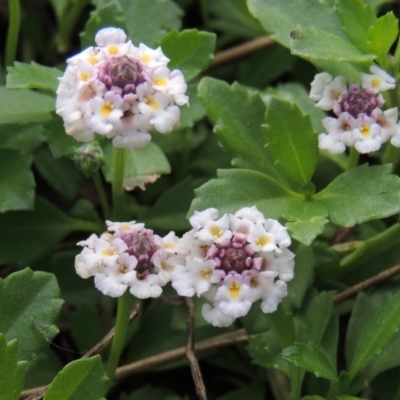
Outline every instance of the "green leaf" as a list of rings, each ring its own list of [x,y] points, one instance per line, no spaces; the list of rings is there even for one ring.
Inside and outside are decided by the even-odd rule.
[[[372,54],[363,54],[347,40],[329,32],[314,28],[305,28],[292,30],[289,37],[291,37],[290,44],[292,51],[292,53],[308,60],[321,60],[337,62],[370,63],[374,60],[375,56]]]
[[[24,89],[14,90],[9,90],[4,87],[0,87],[0,124],[15,124],[38,123],[44,122],[50,120],[51,116],[51,112],[55,110],[55,101],[54,97],[42,93]]]
[[[205,112],[204,108],[202,104],[197,96],[197,84],[188,84],[188,88],[186,94],[189,98],[189,106],[180,107],[180,119],[179,124],[175,130],[181,130],[187,128],[192,128],[196,122],[200,120],[205,116]],[[175,132],[172,134],[175,135]]]
[[[70,363],[59,372],[44,395],[44,400],[98,400],[104,396],[108,387],[108,379],[104,374],[104,369],[99,355],[91,358],[77,360]]]
[[[13,340],[7,343],[4,335],[0,333],[0,400],[9,400],[18,399],[23,387],[25,371],[26,361],[18,361],[18,345],[17,340]]]
[[[110,26],[122,28],[125,32],[129,32],[126,25],[126,16],[123,9],[117,0],[114,0],[102,6],[98,6],[95,11],[92,12],[86,23],[84,32],[80,33],[81,45],[82,49],[95,45],[95,36],[98,31],[103,28],[109,27]]]
[[[314,171],[318,157],[318,141],[317,137],[313,132],[312,125],[309,117],[302,114],[296,105],[288,102],[277,97],[272,97],[269,103],[265,117],[266,125],[264,125],[267,144],[267,150],[275,161],[275,165],[290,178],[300,183],[305,184],[309,182]]]
[[[40,89],[49,91],[55,93],[58,86],[58,78],[64,73],[56,68],[53,68],[43,66],[34,62],[30,64],[15,62],[13,67],[7,67],[8,75],[7,73],[6,85],[7,89]]]
[[[328,211],[325,206],[318,202],[314,201],[305,200],[296,204],[289,204],[283,211],[281,216],[287,220],[286,226],[291,236],[306,246],[310,245],[317,236],[322,233],[325,226],[329,221],[326,217],[328,216]]]
[[[260,89],[264,89],[275,82],[281,76],[293,70],[294,66],[298,60],[298,58],[292,55],[289,50],[282,46],[275,44],[277,45],[272,46],[256,51],[248,57],[238,61],[237,74],[237,80],[241,82],[242,85],[249,86]],[[313,103],[314,108],[315,103]]]
[[[396,39],[399,31],[398,26],[398,21],[394,15],[393,12],[389,12],[375,21],[373,25],[369,27],[368,34],[368,44],[371,51],[378,56],[379,61],[384,67],[387,63],[387,56],[390,49],[392,45]]]
[[[90,222],[74,219],[67,216],[46,200],[36,197],[35,206],[33,211],[17,211],[6,213],[0,216],[0,225],[2,228],[0,231],[0,265],[11,263],[27,264],[41,257],[63,238],[70,233],[76,230],[82,230],[92,232],[97,232],[99,228],[97,224]],[[20,250],[23,245],[23,251]]]
[[[362,165],[341,174],[324,189],[315,195],[314,199],[325,205],[329,212],[329,218],[331,222],[341,226],[349,227],[375,219],[385,218],[400,212],[400,177],[390,174],[392,169],[391,165],[373,166]]]
[[[145,219],[146,225],[156,230],[186,230],[190,229],[190,225],[186,217],[187,211],[194,196],[193,191],[199,186],[199,182],[203,182],[203,180],[195,179],[191,177],[187,177],[166,190],[158,199],[150,211],[146,214]]]
[[[326,116],[325,112],[315,106],[315,102],[309,98],[309,92],[300,84],[291,82],[286,84],[281,84],[274,88],[270,87],[265,91],[261,93],[262,98],[267,106],[272,96],[275,96],[288,101],[288,102],[296,104],[302,113],[302,114],[306,114],[310,117],[313,127],[313,132],[323,132],[324,128],[321,122]]]
[[[331,364],[330,360],[323,350],[311,343],[310,344],[300,343],[296,343],[295,345],[287,348],[280,354],[280,357],[289,362],[312,373],[316,376],[328,379],[333,382],[337,382],[336,370],[336,366]]]
[[[334,292],[321,292],[317,294],[315,290],[308,294],[305,301],[302,306],[302,307],[295,315],[297,338],[303,342],[309,343],[310,342],[317,346],[318,346],[323,337],[332,316]]]
[[[288,365],[286,361],[279,357],[278,357],[282,350],[276,335],[270,330],[266,332],[253,335],[249,335],[248,344],[246,348],[251,358],[253,363],[261,366],[265,368],[271,368],[278,369],[288,374]]]
[[[330,72],[336,62],[353,62],[362,63],[371,62],[375,56],[362,54],[349,40],[342,30],[342,25],[338,14],[333,7],[311,0],[291,0],[287,2],[276,0],[248,0],[249,11],[259,20],[266,31],[278,42],[291,49],[292,53],[312,61],[318,65],[322,61],[329,61],[326,65],[326,71]]]
[[[189,213],[191,216],[195,210],[198,211],[211,207],[217,208],[221,214],[228,212],[234,213],[241,208],[256,205],[259,210],[268,218],[280,218],[283,210],[290,204],[297,204],[302,200],[300,195],[290,191],[273,179],[266,175],[255,171],[234,169],[232,170],[218,170],[217,175],[218,179],[211,180],[195,191],[196,197],[192,203]]]
[[[399,331],[400,325],[400,291],[394,295],[389,294],[384,300],[380,307],[377,307],[369,317],[362,330],[355,348],[354,355],[349,371],[350,376],[353,377],[370,363],[374,358],[384,348],[395,333]]]
[[[68,200],[73,200],[77,195],[80,188],[84,181],[84,177],[76,168],[73,162],[65,158],[55,160],[48,147],[44,147],[37,152],[36,152],[34,160],[34,166],[51,187],[52,187]]]
[[[124,185],[127,190],[131,190],[136,187],[140,187],[144,190],[144,184],[153,182],[162,174],[167,174],[171,172],[171,168],[167,159],[161,149],[154,143],[150,142],[146,147],[132,151],[125,148],[125,158]],[[103,171],[108,182],[112,182],[112,166],[113,148],[111,142],[107,142],[104,148],[104,157],[106,161]]]
[[[360,0],[342,0],[337,4],[337,9],[343,26],[343,30],[355,46],[364,53],[370,52],[371,50],[367,43],[368,39],[368,28],[375,23],[376,17],[372,7]]]
[[[72,324],[72,335],[77,346],[80,351],[86,351],[91,348],[99,341],[102,339],[102,332],[99,315],[98,311],[92,306],[87,303],[82,303],[77,309],[74,313],[71,320]]]
[[[127,23],[129,35],[132,40],[135,44],[143,43],[149,46],[153,46],[158,40],[168,32],[175,29],[179,30],[181,26],[181,19],[183,12],[172,0],[155,0],[151,1],[133,0],[118,0],[123,10]]]
[[[28,124],[30,125],[0,125],[0,148],[5,148],[17,150],[20,150],[24,153],[31,153],[35,151],[45,140],[43,125],[36,124],[38,125]]]
[[[189,81],[199,74],[199,73],[207,68],[212,60],[215,49],[216,35],[211,33],[198,31],[196,28],[191,30],[185,30],[181,32],[174,31],[170,32],[161,39],[160,44],[165,55],[171,60],[168,66],[171,69],[180,69],[185,77],[186,81]]]
[[[295,308],[299,308],[302,306],[303,300],[307,290],[313,281],[314,273],[314,268],[315,262],[313,252],[311,248],[303,245],[300,245],[295,252],[296,255],[295,260],[295,272],[294,277],[288,284],[288,298]]]
[[[63,121],[60,117],[56,116],[53,119],[44,125],[45,133],[50,149],[54,158],[57,159],[61,157],[72,157],[76,149],[83,144],[72,137],[66,134],[63,124]]]
[[[29,161],[20,152],[15,150],[4,149],[0,151],[0,213],[13,210],[28,210],[33,208],[35,182],[31,170]]]
[[[265,112],[265,106],[258,94],[249,94],[246,89],[235,82],[231,87],[225,82],[206,77],[199,83],[199,97],[203,104],[208,116],[214,124],[214,131],[223,147],[233,158],[232,164],[239,167],[253,169],[267,173],[272,177],[278,177],[280,175],[274,167],[273,162],[266,149],[264,148],[265,142],[263,131],[261,125],[264,123],[263,116]]]
[[[27,268],[22,271],[16,272],[10,275],[5,279],[0,279],[0,332],[4,333],[7,341],[18,339],[19,348],[18,357],[19,360],[27,360],[31,367],[35,362],[39,356],[48,346],[47,341],[52,339],[59,332],[55,324],[58,319],[61,306],[63,302],[60,298],[60,291],[56,280],[53,274],[39,271],[35,272]]]

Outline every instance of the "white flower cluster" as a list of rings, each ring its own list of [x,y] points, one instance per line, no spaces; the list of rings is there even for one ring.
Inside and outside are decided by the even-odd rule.
[[[168,133],[179,123],[180,113],[179,106],[188,104],[188,98],[185,94],[187,87],[182,74],[179,70],[170,71],[167,66],[169,60],[158,47],[155,51],[141,43],[137,48],[127,38],[123,30],[115,28],[106,28],[99,31],[94,39],[98,47],[89,47],[77,55],[67,60],[68,65],[57,90],[56,111],[63,119],[66,133],[79,141],[88,142],[94,139],[95,133],[113,139],[114,147],[134,149],[146,146],[151,139],[149,131],[154,128],[161,133]]]
[[[380,93],[395,88],[395,79],[374,64],[370,69],[371,74],[361,74],[362,84],[350,84],[347,88],[345,77],[339,76],[334,78],[329,74],[325,72],[317,74],[311,85],[310,98],[316,102],[316,107],[320,108],[325,111],[332,111],[336,117],[328,117],[321,120],[326,132],[319,135],[319,147],[333,154],[344,153],[346,146],[353,147],[360,153],[367,153],[379,150],[382,144],[390,140],[391,144],[396,147],[400,147],[400,127],[398,123],[398,112],[397,107],[382,111],[384,100]]]
[[[202,315],[212,325],[221,327],[231,325],[235,319],[246,315],[255,301],[261,300],[261,308],[264,313],[275,312],[281,299],[287,295],[287,281],[293,279],[294,255],[287,247],[292,243],[285,229],[277,220],[267,219],[255,207],[243,208],[234,214],[225,214],[218,220],[218,210],[211,208],[194,214],[189,221],[194,228],[181,239],[181,254],[187,254],[175,267],[171,276],[172,285],[180,296],[204,296],[210,303],[203,306]]]
[[[178,239],[172,231],[162,239],[142,224],[134,221],[127,223],[114,223],[107,220],[108,230],[99,237],[93,234],[86,240],[78,243],[84,250],[76,256],[75,269],[82,278],[94,277],[95,285],[103,294],[118,298],[129,288],[131,294],[139,298],[157,297],[161,295],[163,286],[170,281],[179,295],[189,297],[196,295],[202,296],[210,302],[204,305],[202,311],[203,317],[212,325],[221,327],[230,325],[238,318],[246,315],[255,301],[261,300],[261,308],[264,313],[275,312],[279,303],[287,294],[287,282],[293,278],[294,271],[294,255],[288,248],[292,241],[285,229],[277,220],[267,219],[255,207],[243,208],[234,214],[225,214],[218,220],[218,210],[211,208],[194,214],[189,221],[194,228]]]
[[[153,234],[152,230],[144,228],[144,224],[133,221],[126,223],[121,223],[106,221],[109,230],[99,237],[93,233],[87,240],[77,243],[84,247],[81,253],[75,257],[75,271],[84,279],[94,276],[95,285],[103,294],[113,297],[121,297],[129,287],[131,294],[140,299],[160,296],[164,285],[169,282],[174,263],[175,256],[172,250],[177,240],[173,232],[163,238]]]

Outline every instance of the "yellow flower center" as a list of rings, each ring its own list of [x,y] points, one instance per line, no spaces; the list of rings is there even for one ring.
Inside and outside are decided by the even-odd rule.
[[[235,298],[239,296],[240,292],[240,285],[236,282],[234,281],[229,284],[229,293],[232,298]]]
[[[153,58],[149,55],[147,54],[143,54],[143,56],[142,54],[140,58],[143,62],[147,63],[151,61],[152,61]]]
[[[211,234],[212,234],[214,238],[218,238],[222,236],[223,235],[223,231],[221,231],[217,225],[214,224],[209,227],[209,230]]]
[[[200,278],[205,279],[209,279],[211,277],[212,273],[212,269],[210,268],[204,268],[204,269],[200,271],[199,276],[200,274]]]
[[[100,111],[101,115],[105,116],[106,118],[110,114],[114,107],[114,105],[111,101],[107,101],[103,106]]]
[[[362,124],[360,128],[361,133],[363,137],[367,137],[370,136],[371,132],[370,131],[370,126],[367,124]]]
[[[270,236],[266,235],[263,236],[259,238],[256,238],[255,242],[257,246],[261,248],[271,242],[271,240]]]
[[[115,55],[119,53],[119,46],[117,45],[112,45],[108,46],[108,51],[110,55]]]
[[[371,82],[372,87],[378,87],[381,83],[381,79],[378,77],[374,77]]]
[[[102,249],[100,253],[102,254],[100,255],[106,256],[110,256],[118,254],[117,250],[114,248],[111,248],[107,249]]]
[[[88,62],[92,65],[96,64],[98,61],[96,56],[89,56],[87,59]]]
[[[119,270],[120,273],[125,274],[127,272],[128,268],[126,266],[122,265],[120,265]]]
[[[152,78],[152,80],[154,84],[155,85],[162,86],[166,86],[167,84],[167,79],[165,78]]]
[[[131,229],[131,225],[126,223],[124,223],[120,225],[120,228],[125,231],[127,231]]]
[[[83,81],[87,81],[89,78],[89,74],[82,72],[80,72],[79,75],[79,79]]]
[[[159,109],[160,108],[160,104],[154,100],[150,96],[146,96],[148,97],[145,97],[145,103],[151,108],[155,111]]]

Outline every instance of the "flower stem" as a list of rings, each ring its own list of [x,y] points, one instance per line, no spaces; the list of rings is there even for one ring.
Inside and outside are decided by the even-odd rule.
[[[110,355],[107,365],[107,369],[106,373],[111,382],[113,381],[123,347],[129,321],[129,319],[134,303],[136,299],[127,291],[123,296],[119,297],[118,301],[118,305],[117,316],[115,327],[115,333],[112,344],[111,348]]]
[[[8,0],[9,8],[9,23],[7,37],[6,50],[6,54],[5,58],[6,66],[12,66],[15,60],[20,26],[20,7],[19,0]]]
[[[388,143],[385,150],[382,161],[383,164],[393,164],[393,170],[399,159],[400,154],[400,150],[389,143]]]
[[[353,147],[351,147],[348,159],[348,164],[347,169],[349,170],[357,166],[358,165],[359,157],[359,152]]]
[[[102,208],[104,219],[107,219],[106,220],[110,218],[110,210],[103,184],[99,171],[98,171],[93,175],[93,179],[100,202]]]
[[[124,173],[125,151],[123,148],[114,148],[113,159],[113,171],[112,188],[113,208],[112,213],[112,217],[114,221],[118,221],[122,220],[125,214],[124,193],[123,183],[124,177]]]

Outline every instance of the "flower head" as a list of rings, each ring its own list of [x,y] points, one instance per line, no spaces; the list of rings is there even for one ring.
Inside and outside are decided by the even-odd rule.
[[[179,106],[188,104],[188,98],[185,94],[186,86],[182,73],[178,70],[170,71],[167,66],[169,61],[160,48],[153,50],[142,44],[136,47],[128,40],[125,33],[118,28],[104,28],[97,33],[95,39],[97,46],[88,48],[68,60],[68,65],[65,73],[61,79],[57,90],[56,111],[63,119],[66,133],[83,142],[88,142],[94,140],[94,133],[113,139],[113,146],[134,149],[146,146],[151,139],[148,130],[155,129],[162,133],[169,133],[179,122],[180,115]]]
[[[75,257],[75,271],[83,278],[94,276],[95,285],[103,294],[113,297],[120,297],[127,289],[133,295],[139,298],[158,297],[162,292],[162,287],[169,281],[172,268],[168,260],[172,255],[168,248],[174,240],[171,234],[164,238],[155,235],[152,230],[146,229],[143,224],[133,221],[124,223],[107,221],[108,231],[99,237],[93,234],[88,240],[77,243],[84,247],[81,253]]]
[[[326,150],[332,154],[338,154],[344,152],[347,146],[354,147],[359,153],[367,153],[378,150],[382,144],[390,139],[393,145],[397,147],[397,121],[398,117],[397,108],[382,111],[384,100],[381,92],[395,88],[395,79],[374,64],[370,69],[371,74],[361,74],[362,84],[351,84],[347,86],[344,78],[340,76],[333,78],[329,73],[321,73],[316,75],[314,80],[311,84],[310,98],[317,102],[315,106],[325,111],[332,111],[335,117],[328,117],[321,120],[327,131],[319,135],[319,147]]]
[[[203,317],[214,326],[226,326],[232,324],[234,320],[247,314],[253,302],[261,299],[261,307],[264,312],[273,312],[286,294],[286,282],[293,278],[294,255],[287,247],[292,243],[286,230],[277,220],[267,219],[254,207],[241,209],[234,214],[225,214],[219,219],[217,210],[211,208],[194,214],[190,219],[193,229],[184,236],[178,248],[182,256],[177,260],[171,276],[172,285],[181,296],[203,296],[211,302],[203,307]]]

